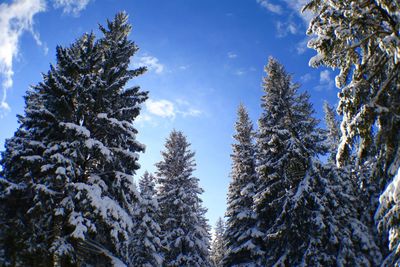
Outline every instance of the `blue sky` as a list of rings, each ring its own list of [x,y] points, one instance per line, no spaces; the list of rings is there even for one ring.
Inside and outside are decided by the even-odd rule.
[[[309,90],[318,118],[322,116],[322,104],[325,99],[335,105],[338,89],[334,87],[334,72],[328,68],[313,69],[308,66],[308,61],[316,53],[306,47],[307,37],[305,33],[309,16],[300,14],[299,8],[306,0],[217,0],[194,1],[190,0],[22,0],[1,1],[0,8],[0,149],[3,150],[5,139],[11,137],[18,126],[16,114],[23,114],[24,102],[23,97],[28,87],[40,81],[42,72],[48,72],[49,64],[55,62],[55,45],[67,46],[82,34],[92,30],[98,34],[97,23],[104,24],[107,18],[113,18],[116,12],[124,10],[129,14],[133,29],[131,37],[141,49],[133,59],[132,66],[147,65],[150,70],[144,75],[131,82],[150,92],[150,98],[144,106],[140,117],[136,124],[139,131],[138,139],[147,146],[146,153],[141,155],[140,163],[142,167],[138,174],[142,174],[144,170],[155,171],[154,163],[159,161],[165,139],[172,129],[183,130],[196,153],[197,169],[195,173],[205,191],[203,198],[211,225],[215,224],[217,218],[224,215],[226,194],[229,182],[231,144],[237,106],[242,102],[247,108],[255,124],[261,112],[260,103],[263,69],[269,56],[277,58],[293,76],[294,80],[302,84],[301,90]]]

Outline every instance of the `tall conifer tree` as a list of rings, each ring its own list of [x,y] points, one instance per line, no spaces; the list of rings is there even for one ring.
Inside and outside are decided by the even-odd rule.
[[[144,151],[144,146],[135,140],[137,131],[131,123],[139,113],[141,103],[147,99],[147,92],[140,92],[138,87],[126,87],[127,82],[142,73],[145,69],[128,70],[130,59],[138,49],[128,38],[131,27],[127,22],[127,15],[119,12],[112,21],[108,21],[106,27],[100,26],[100,30],[103,36],[96,41],[94,34],[85,34],[68,48],[57,47],[57,62],[43,78],[42,82],[32,88],[26,96],[25,116],[19,116],[20,126],[13,138],[8,141],[2,160],[2,211],[7,210],[8,216],[5,226],[5,230],[17,222],[22,229],[9,238],[18,249],[7,254],[7,262],[13,264],[18,263],[26,266],[49,265],[55,266],[117,264],[128,263],[129,239],[133,230],[133,205],[137,200],[138,196],[133,183],[133,176],[139,167],[137,152]],[[16,203],[15,212],[10,213],[8,209],[12,203]],[[20,199],[20,194],[25,195],[25,200]],[[2,243],[2,247],[9,245]]]
[[[158,169],[157,173],[159,186],[158,194],[160,207],[161,223],[161,227],[163,234],[162,244],[165,248],[164,255],[164,266],[190,266],[197,267],[210,266],[209,251],[209,246],[210,238],[208,230],[207,222],[205,218],[205,209],[202,205],[202,201],[199,195],[204,191],[199,187],[198,180],[192,173],[195,169],[194,157],[195,153],[190,150],[190,145],[182,132],[173,130],[166,141],[165,149],[162,153],[162,160],[156,164]]]
[[[354,200],[342,192],[341,179],[331,168],[323,166],[315,157],[327,150],[324,143],[326,134],[317,127],[318,122],[313,116],[313,110],[306,93],[297,93],[299,86],[291,81],[291,77],[275,59],[270,58],[266,69],[267,76],[264,80],[264,88],[265,94],[262,99],[262,105],[264,112],[259,121],[259,131],[257,141],[258,179],[255,206],[257,213],[259,229],[263,234],[259,241],[265,254],[257,262],[257,266],[294,266],[301,265],[318,266],[374,264],[379,258],[376,247],[365,226],[357,220],[357,213],[353,214],[348,202]],[[359,250],[360,246],[364,247],[364,251]]]
[[[253,200],[256,190],[255,151],[253,127],[247,112],[244,106],[240,105],[237,112],[238,118],[235,127],[235,134],[234,136],[235,142],[232,146],[233,152],[231,156],[232,160],[231,182],[229,186],[226,215],[227,219],[226,226],[226,232],[224,239],[226,246],[226,252],[223,262],[224,266],[240,266],[254,262],[254,260],[260,251],[254,241],[254,239],[258,233],[256,225],[256,215],[253,209]]]

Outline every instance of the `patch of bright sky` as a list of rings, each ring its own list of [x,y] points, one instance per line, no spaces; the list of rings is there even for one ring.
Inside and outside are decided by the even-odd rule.
[[[326,69],[313,69],[308,66],[308,61],[316,52],[306,48],[306,23],[309,18],[300,17],[298,7],[305,1],[227,0],[214,1],[160,0],[124,0],[80,1],[58,0],[13,0],[0,4],[0,31],[7,37],[13,33],[1,14],[16,4],[42,4],[34,14],[27,13],[28,19],[23,22],[11,48],[12,60],[8,65],[0,59],[0,75],[3,80],[7,78],[7,69],[12,71],[12,85],[1,89],[0,97],[10,108],[0,110],[0,146],[2,150],[5,139],[11,137],[18,126],[16,114],[23,114],[24,103],[23,97],[29,86],[41,81],[41,72],[47,72],[50,63],[55,63],[55,45],[68,45],[83,33],[93,30],[98,34],[97,23],[105,23],[107,18],[112,18],[117,11],[126,10],[134,29],[131,37],[141,49],[133,59],[132,66],[149,65],[149,72],[131,83],[141,85],[143,90],[150,90],[150,100],[143,106],[143,110],[136,124],[139,131],[138,139],[148,147],[140,159],[141,169],[138,176],[146,170],[155,172],[154,164],[161,159],[160,154],[167,136],[172,129],[183,130],[196,153],[197,169],[195,175],[200,178],[200,183],[205,191],[203,198],[210,224],[214,225],[218,217],[224,215],[226,196],[229,181],[231,144],[237,107],[241,101],[246,105],[255,125],[261,111],[260,103],[263,68],[269,56],[276,57],[294,77],[294,80],[303,84],[302,90],[309,90],[318,118],[322,117],[322,104],[325,99],[334,104],[337,100],[337,91],[333,84],[334,73]],[[0,50],[5,46],[0,40]],[[5,99],[4,90],[8,93]]]

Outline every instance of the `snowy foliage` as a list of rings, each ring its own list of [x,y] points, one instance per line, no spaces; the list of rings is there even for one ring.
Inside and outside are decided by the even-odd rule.
[[[7,234],[7,243],[6,261],[11,264],[16,257],[23,266],[81,264],[103,264],[113,262],[128,262],[128,242],[134,227],[133,217],[133,205],[139,197],[133,183],[133,176],[139,167],[137,152],[144,151],[144,146],[136,141],[136,130],[131,123],[139,113],[141,103],[147,99],[147,93],[139,91],[139,87],[125,88],[129,80],[143,72],[143,68],[132,70],[128,69],[130,59],[138,49],[128,37],[131,27],[127,22],[127,15],[119,12],[113,21],[108,21],[107,27],[100,26],[102,37],[96,40],[94,34],[85,34],[69,47],[57,47],[57,63],[43,76],[43,80],[26,94],[25,116],[19,116],[20,126],[13,138],[7,141],[6,150],[2,155],[3,177],[1,185],[2,211],[8,214],[8,219],[4,224],[4,230],[19,224],[21,231]],[[4,246],[3,232],[1,234],[1,247]]]
[[[243,105],[240,105],[238,111],[238,118],[235,127],[236,132],[234,138],[236,142],[232,145],[233,151],[231,156],[232,160],[232,169],[231,174],[232,180],[229,186],[226,215],[227,219],[226,226],[226,233],[224,236],[226,251],[223,263],[224,266],[234,266],[242,264],[248,264],[254,261],[257,256],[259,249],[254,242],[254,238],[257,233],[256,224],[256,215],[253,209],[253,198],[256,190],[255,151],[253,127],[247,112]]]
[[[327,129],[327,136],[326,140],[328,144],[330,155],[329,161],[335,163],[336,161],[336,156],[341,136],[339,122],[337,119],[336,112],[333,107],[328,104],[328,102],[324,102],[324,106],[323,107],[325,115],[325,122]]]
[[[263,113],[259,121],[259,132],[257,138],[257,166],[258,179],[255,200],[260,235],[258,242],[265,254],[257,262],[257,266],[364,266],[375,265],[380,259],[380,254],[366,226],[359,221],[357,209],[351,204],[354,199],[350,185],[345,183],[351,180],[345,175],[338,176],[334,166],[323,166],[315,157],[326,151],[325,138],[326,134],[316,126],[318,121],[313,118],[313,111],[307,95],[297,93],[298,85],[291,82],[291,77],[276,60],[270,59],[266,69],[267,76],[264,81],[265,94],[262,99]]]
[[[352,1],[348,0],[338,1],[312,0],[303,8],[313,12],[315,16],[308,29],[308,34],[314,36],[307,45],[317,51],[317,55],[310,60],[310,65],[316,67],[322,65],[339,69],[340,73],[336,78],[336,86],[341,89],[338,110],[343,117],[341,125],[342,136],[337,155],[337,163],[341,166],[347,165],[355,149],[358,153],[356,159],[359,164],[368,168],[367,172],[369,176],[365,181],[366,186],[376,187],[381,193],[390,182],[400,166],[400,91],[400,37],[399,33],[400,21],[399,2],[390,0],[368,1]],[[394,224],[389,222],[398,219],[391,211],[396,206],[395,202],[389,202],[395,206],[381,205],[379,215],[387,214],[383,217],[377,216],[382,231],[386,230],[390,233],[395,231]],[[394,250],[396,257],[391,254],[390,259],[394,259],[400,257],[400,251]],[[387,258],[386,264],[395,264]],[[392,244],[390,249],[396,249]],[[383,226],[390,227],[385,230]],[[384,206],[387,210],[383,211]]]
[[[164,254],[165,259],[164,266],[190,266],[197,267],[210,266],[209,249],[210,235],[209,235],[207,222],[205,218],[205,208],[202,207],[202,201],[199,195],[204,191],[199,187],[198,178],[193,177],[192,174],[195,169],[194,152],[190,151],[189,146],[190,146],[182,132],[173,130],[166,142],[165,149],[162,153],[162,160],[156,164],[158,170],[157,174],[159,186],[158,191],[158,195],[160,208],[162,236],[162,243],[165,249]]]
[[[225,246],[224,242],[225,228],[225,224],[222,218],[218,218],[216,225],[214,229],[215,234],[212,241],[211,248],[211,261],[214,267],[219,267],[223,266],[223,262],[222,261],[224,257],[226,249]]]
[[[163,259],[161,253],[162,252],[160,234],[161,236],[161,229],[159,223],[159,209],[155,187],[155,177],[147,172],[145,172],[139,182],[140,194],[141,198],[138,204],[138,208],[135,215],[137,226],[135,227],[135,231],[132,236],[132,242],[131,244],[132,248],[130,256],[130,261],[132,262],[132,266],[145,267],[154,267],[161,266]]]
[[[378,156],[382,169],[389,172],[389,176],[393,176],[400,164],[399,134],[400,120],[400,69],[399,65],[400,49],[400,38],[399,34],[400,16],[398,3],[392,0],[370,1],[334,1],[312,0],[303,8],[314,12],[315,16],[311,22],[307,33],[314,36],[307,45],[317,51],[317,55],[310,60],[310,65],[316,67],[322,65],[340,69],[340,73],[336,78],[336,84],[341,90],[338,111],[344,117],[341,126],[342,138],[338,153],[338,163],[342,165],[351,152],[351,148],[357,136],[361,137],[359,153],[360,158],[368,155],[371,146],[376,145]],[[376,134],[372,132],[376,122],[378,126]],[[383,181],[382,186],[387,182]]]
[[[400,167],[398,171],[391,183],[387,187],[380,197],[379,201],[380,205],[377,211],[376,216],[380,219],[379,224],[379,228],[382,230],[389,229],[388,233],[389,243],[389,247],[392,252],[386,259],[384,264],[388,265],[396,266],[396,267],[400,266],[400,229],[399,225],[400,211]]]

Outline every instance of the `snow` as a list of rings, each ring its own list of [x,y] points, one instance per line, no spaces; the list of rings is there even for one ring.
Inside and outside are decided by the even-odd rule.
[[[90,138],[85,141],[85,143],[86,147],[90,149],[94,148],[98,148],[102,154],[102,155],[106,157],[107,160],[111,161],[111,157],[112,153],[103,143],[98,140]]]
[[[88,138],[90,137],[90,132],[86,127],[72,123],[68,122],[66,123],[61,121],[60,126],[67,128],[65,129],[74,130],[78,135]]]
[[[42,157],[38,155],[32,155],[30,156],[25,156],[21,157],[21,158],[31,162],[38,161],[42,160]]]
[[[381,207],[388,207],[393,203],[400,204],[400,168],[399,168],[397,173],[393,179],[393,180],[387,187],[380,197],[379,200]]]
[[[98,184],[91,185],[83,183],[72,183],[71,185],[75,187],[78,192],[87,192],[86,198],[94,209],[94,213],[99,215],[106,221],[110,224],[112,237],[116,240],[119,240],[118,234],[126,234],[126,230],[132,229],[133,225],[132,219],[130,215],[114,200],[107,196],[104,196],[102,188]]]

